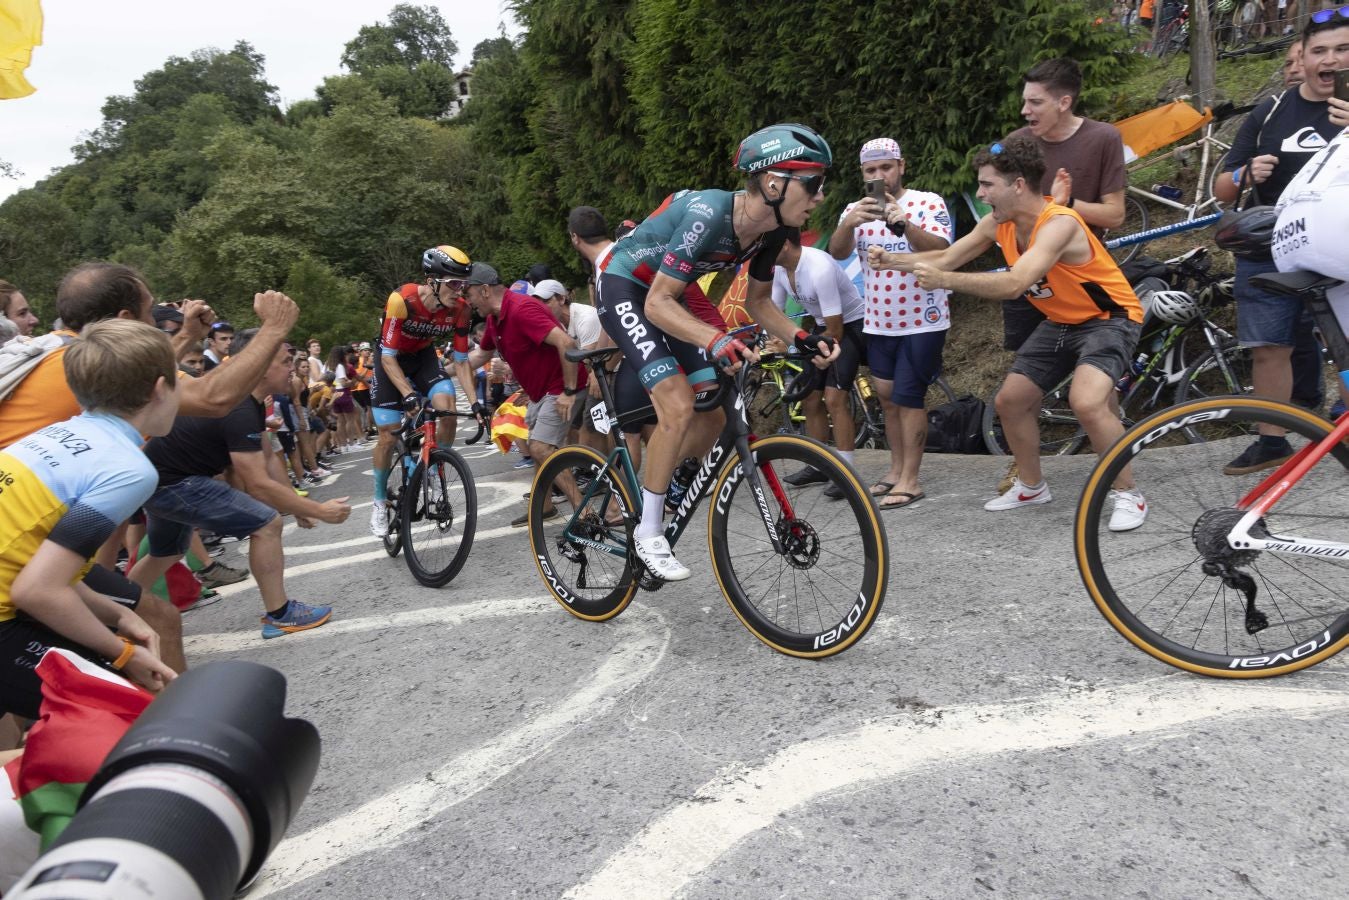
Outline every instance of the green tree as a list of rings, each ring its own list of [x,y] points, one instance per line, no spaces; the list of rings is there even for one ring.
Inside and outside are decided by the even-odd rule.
[[[341,64],[356,74],[368,74],[379,68],[391,65],[411,70],[423,62],[432,62],[449,70],[458,49],[443,18],[435,7],[399,3],[391,11],[387,22],[364,26],[360,29],[356,38],[346,44],[341,60]]]

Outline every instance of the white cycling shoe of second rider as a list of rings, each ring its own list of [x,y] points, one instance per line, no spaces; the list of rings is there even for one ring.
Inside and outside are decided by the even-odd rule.
[[[376,500],[372,506],[370,521],[370,530],[373,535],[381,538],[385,537],[388,531],[388,515],[387,504],[383,501]]]
[[[691,571],[674,557],[664,534],[658,534],[647,538],[634,538],[634,547],[639,558],[652,574],[665,581],[680,581],[688,579],[691,575]]]

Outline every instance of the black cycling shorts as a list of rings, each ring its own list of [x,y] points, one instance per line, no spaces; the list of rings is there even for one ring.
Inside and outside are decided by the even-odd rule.
[[[866,338],[863,328],[863,320],[859,319],[845,324],[842,337],[839,343],[840,352],[836,360],[824,373],[820,387],[832,387],[846,392],[850,391],[862,362],[866,357]],[[826,331],[822,326],[815,329],[814,334],[819,335]],[[803,364],[814,365],[806,359]]]
[[[715,381],[715,370],[704,349],[664,334],[647,320],[644,310],[647,287],[618,275],[603,273],[597,281],[596,308],[603,328],[623,352],[626,365],[630,364],[640,383],[648,392],[664,379],[676,375],[682,375],[693,385]]]
[[[414,354],[399,354],[395,358],[400,368],[415,390],[428,397],[432,389],[438,382],[446,380],[434,347],[428,346]],[[382,371],[384,356],[379,356],[370,392],[373,406],[386,409],[401,408],[403,397],[397,386]]]

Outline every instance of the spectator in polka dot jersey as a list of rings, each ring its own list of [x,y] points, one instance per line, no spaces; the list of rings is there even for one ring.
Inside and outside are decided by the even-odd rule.
[[[898,142],[884,136],[864,143],[859,156],[864,181],[883,180],[886,203],[868,195],[846,207],[830,240],[829,251],[837,260],[847,259],[855,250],[863,268],[867,361],[881,398],[891,459],[889,472],[870,488],[884,509],[910,506],[924,497],[918,476],[927,433],[926,390],[940,373],[943,347],[950,324],[948,290],[923,290],[913,275],[895,270],[876,271],[867,264],[867,248],[877,246],[888,252],[919,252],[945,249],[951,242],[951,219],[942,197],[904,187],[905,162]]]

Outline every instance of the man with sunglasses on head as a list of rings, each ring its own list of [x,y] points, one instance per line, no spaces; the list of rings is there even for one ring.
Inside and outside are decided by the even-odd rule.
[[[203,371],[209,372],[221,363],[227,357],[235,332],[234,327],[228,322],[220,321],[211,324],[203,353]]]
[[[1349,69],[1349,5],[1313,13],[1301,35],[1303,81],[1256,106],[1242,123],[1225,158],[1224,171],[1214,182],[1214,197],[1231,204],[1246,187],[1251,191],[1243,206],[1272,205],[1307,162],[1349,123],[1349,102],[1334,98],[1335,70]],[[1272,259],[1256,260],[1237,257],[1234,288],[1240,344],[1251,348],[1254,393],[1288,402],[1294,394],[1294,347],[1312,341],[1312,320],[1302,301],[1259,289],[1251,283],[1252,277],[1277,270]],[[1259,437],[1223,469],[1231,476],[1277,467],[1293,453],[1282,428],[1261,424]],[[1317,364],[1314,381],[1319,383],[1321,372]]]
[[[833,160],[830,148],[821,136],[803,124],[786,123],[763,128],[741,141],[732,163],[746,179],[743,191],[695,190],[678,192],[617,243],[603,263],[597,282],[597,307],[602,325],[635,370],[655,409],[658,421],[648,444],[644,465],[641,519],[633,534],[636,553],[653,576],[672,582],[689,578],[692,572],[673,556],[663,532],[666,493],[675,467],[682,458],[700,456],[715,441],[725,419],[720,412],[694,416],[694,386],[715,380],[715,367],[736,371],[744,361],[757,361],[757,353],[726,332],[692,315],[682,298],[689,283],[706,274],[748,263],[747,312],[771,333],[807,351],[826,354],[815,361],[823,369],[838,356],[838,346],[826,336],[814,337],[800,329],[771,303],[774,265],[789,227],[801,227],[823,197],[824,173]]]
[[[447,410],[455,408],[455,383],[442,372],[436,352],[436,341],[453,336],[453,365],[458,379],[468,392],[475,381],[468,363],[468,338],[473,310],[462,297],[464,282],[471,270],[471,259],[461,250],[447,244],[426,249],[420,261],[425,283],[406,283],[387,298],[377,349],[371,403],[379,438],[373,453],[374,499],[370,523],[371,533],[381,537],[388,531],[387,486],[396,434],[406,412],[417,409],[426,397],[434,409]],[[436,441],[447,446],[453,444],[456,428],[453,417],[439,420]],[[481,404],[473,403],[473,409],[481,418],[487,413]]]
[[[913,254],[885,252],[880,246],[868,250],[871,267],[911,272],[924,290],[952,290],[995,301],[1023,292],[1046,317],[1021,346],[994,403],[1020,471],[1008,491],[984,504],[987,511],[1002,511],[1049,502],[1052,498],[1042,476],[1037,415],[1045,391],[1073,372],[1069,403],[1099,454],[1123,434],[1123,425],[1110,406],[1115,384],[1130,366],[1141,328],[1142,309],[1129,283],[1079,213],[1044,196],[1040,189],[1045,168],[1040,149],[1030,138],[1016,137],[993,145],[975,156],[979,199],[990,206],[990,213],[968,234],[943,251]],[[1112,496],[1115,506],[1109,524],[1111,531],[1127,531],[1142,526],[1148,508],[1127,467],[1114,482]],[[995,245],[1001,248],[1009,269],[994,273],[955,272]]]
[[[864,329],[867,345],[867,361],[881,401],[890,455],[890,470],[869,489],[882,509],[898,509],[914,504],[925,497],[917,479],[927,436],[926,391],[940,373],[944,344],[950,324],[947,290],[923,290],[910,275],[895,270],[881,271],[868,266],[868,251],[873,246],[889,252],[921,252],[945,249],[951,242],[951,221],[944,201],[939,195],[910,189],[904,185],[905,162],[898,142],[883,136],[867,142],[860,150],[859,158],[863,179],[883,182],[885,202],[868,195],[846,207],[828,246],[833,258],[844,261],[855,249],[863,270]],[[788,479],[810,478],[814,472],[801,472]]]

